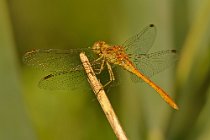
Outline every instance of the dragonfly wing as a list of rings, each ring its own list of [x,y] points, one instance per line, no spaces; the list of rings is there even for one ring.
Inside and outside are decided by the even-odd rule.
[[[124,42],[122,46],[124,46],[127,53],[132,55],[135,54],[146,54],[151,48],[154,42],[156,35],[156,29],[155,25],[151,24],[147,26],[143,29],[143,30],[134,36],[130,38],[126,41]]]
[[[39,49],[30,51],[25,54],[23,60],[26,64],[31,65],[38,68],[39,69],[51,71],[66,71],[71,70],[75,67],[81,64],[80,58],[79,57],[79,53],[83,51],[84,52],[85,52],[90,60],[91,61],[92,61],[94,56],[91,50],[92,49],[72,49],[68,50],[52,49]]]
[[[178,57],[176,53],[176,50],[164,50],[166,51],[161,51],[153,53],[142,55],[136,56],[133,62],[134,62],[138,70],[149,78],[156,74],[157,74],[174,64],[178,59]],[[140,81],[142,80],[136,77],[136,76],[132,74],[131,79],[136,82]]]
[[[88,83],[87,76],[84,70],[82,65],[78,65],[76,70],[66,71],[60,71],[54,72],[42,78],[39,82],[39,86],[41,89],[56,90],[67,90],[71,89],[72,90],[77,89],[81,89],[83,90],[88,88],[84,88],[84,87],[88,87],[89,90],[90,87]],[[103,70],[101,74],[97,75],[97,76],[103,84],[109,81],[109,75],[108,71]],[[117,83],[113,82],[107,87],[112,87],[112,86]],[[97,67],[99,67],[97,63],[94,66],[93,64],[93,68],[97,69]]]
[[[88,80],[87,82],[86,78],[85,80],[86,76],[84,71],[79,71],[79,70],[77,71],[60,71],[52,73],[46,76],[39,81],[39,86],[41,89],[56,90],[66,90],[81,89],[78,87],[87,87]]]

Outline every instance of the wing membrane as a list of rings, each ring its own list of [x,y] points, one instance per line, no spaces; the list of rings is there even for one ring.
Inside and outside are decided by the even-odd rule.
[[[23,60],[26,64],[31,65],[38,68],[39,69],[50,71],[69,71],[75,68],[76,66],[81,65],[81,62],[79,57],[79,53],[83,51],[84,52],[87,54],[90,61],[94,59],[93,53],[91,53],[91,49],[87,49],[89,48],[85,49],[72,49],[68,50],[52,49],[39,49],[30,51],[25,54]]]
[[[149,78],[156,74],[160,73],[161,72],[169,67],[174,64],[178,59],[178,57],[175,50],[166,50],[164,51],[160,51],[153,53],[142,55],[137,56],[134,58],[137,58],[133,60],[136,66],[140,72],[141,72]],[[135,76],[131,76],[132,80],[136,82],[142,80],[137,80],[136,76],[134,75]]]
[[[39,86],[41,89],[56,90],[67,90],[72,89],[70,90],[79,89],[79,87],[83,87],[87,86],[87,80],[85,80],[86,76],[84,72],[85,71],[59,71],[50,74],[46,76],[39,81]]]
[[[126,50],[127,53],[130,54],[146,54],[151,48],[154,42],[156,35],[156,29],[155,25],[151,24],[147,26],[143,29],[143,30],[134,36],[130,38],[126,41],[124,42],[122,46],[124,46]]]

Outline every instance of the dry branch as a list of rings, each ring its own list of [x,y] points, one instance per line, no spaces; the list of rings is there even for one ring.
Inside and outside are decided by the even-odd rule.
[[[109,100],[106,95],[102,85],[97,79],[97,78],[88,60],[88,59],[84,53],[80,53],[80,58],[84,68],[88,77],[88,80],[99,102],[110,124],[116,136],[119,140],[128,140],[125,134],[125,133],[122,128],[114,111],[111,105]]]

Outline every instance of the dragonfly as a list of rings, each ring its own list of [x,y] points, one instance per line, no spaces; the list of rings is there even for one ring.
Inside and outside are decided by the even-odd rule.
[[[49,71],[50,74],[42,78],[39,82],[39,87],[43,89],[75,89],[85,81],[85,74],[84,69],[80,61],[79,57],[79,53],[83,52],[87,55],[96,74],[100,75],[106,67],[109,75],[109,80],[104,86],[108,85],[115,80],[115,76],[113,72],[113,67],[117,65],[130,72],[132,81],[138,82],[143,81],[153,88],[163,99],[167,103],[173,108],[177,110],[180,108],[177,105],[173,100],[165,91],[152,81],[149,79],[154,75],[164,70],[173,64],[177,61],[177,55],[176,50],[166,50],[155,52],[149,53],[150,48],[151,49],[155,39],[157,30],[155,24],[150,24],[137,34],[133,36],[127,40],[121,45],[110,45],[103,41],[98,41],[94,43],[92,47],[84,48],[63,50],[61,49],[35,49],[31,51],[25,53],[23,60],[26,64],[36,67],[45,71]]]

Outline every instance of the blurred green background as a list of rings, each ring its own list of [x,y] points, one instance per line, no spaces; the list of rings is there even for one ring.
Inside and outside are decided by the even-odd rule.
[[[130,140],[205,140],[210,139],[210,99],[209,95],[210,71],[210,0],[184,0],[180,1],[176,0],[161,0],[157,1],[147,0],[94,0],[84,1],[64,0],[60,1],[52,0],[0,0],[0,140],[99,140],[116,139],[93,93],[89,91],[76,93],[76,91],[48,91],[39,89],[37,86],[38,81],[44,74],[23,64],[22,57],[26,51],[37,48],[56,48],[65,49],[86,47],[91,46],[96,40],[103,40],[112,44],[122,43],[129,37],[137,33],[145,26],[152,23],[157,26],[158,32],[154,46],[151,51],[170,49],[177,49],[180,53],[180,58],[178,64],[155,76],[153,80],[170,94],[180,107],[180,111],[175,111],[166,104],[152,88],[145,84],[133,84],[129,78],[129,74],[122,72],[118,74],[122,82],[118,87],[112,88],[108,95],[123,127]]]

